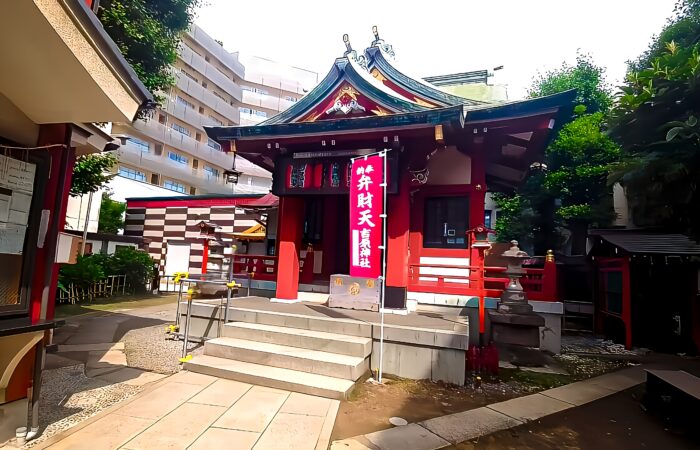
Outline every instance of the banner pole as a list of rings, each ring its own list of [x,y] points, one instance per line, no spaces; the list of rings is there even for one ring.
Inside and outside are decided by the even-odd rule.
[[[386,271],[387,249],[387,150],[385,149],[381,154],[383,158],[383,202],[382,223],[383,227],[382,270],[381,291],[380,300],[380,350],[379,361],[378,382],[382,384],[383,366],[383,358],[384,354],[383,350],[384,338],[384,325],[385,305]]]

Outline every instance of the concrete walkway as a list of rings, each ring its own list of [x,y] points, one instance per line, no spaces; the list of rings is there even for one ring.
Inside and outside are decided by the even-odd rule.
[[[34,448],[103,450],[110,449],[138,450],[143,449],[217,449],[222,448],[266,450],[279,449],[318,450],[327,448],[339,405],[338,401],[241,383],[183,371],[154,384],[142,393],[95,416],[70,430],[55,436]]]
[[[645,374],[642,367],[634,367],[526,396],[516,398],[484,407],[403,426],[333,442],[330,450],[435,450],[524,424],[562,411],[589,403],[630,388],[644,382]]]

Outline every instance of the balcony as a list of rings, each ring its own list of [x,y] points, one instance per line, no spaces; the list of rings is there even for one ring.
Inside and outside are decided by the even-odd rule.
[[[240,114],[238,108],[232,106],[226,101],[218,97],[213,93],[204,88],[198,83],[188,78],[181,73],[176,76],[176,84],[179,89],[203,103],[210,108],[223,116],[233,123],[240,124]]]
[[[222,176],[214,177],[208,172],[202,170],[194,169],[188,164],[179,163],[168,158],[167,155],[156,155],[151,152],[143,152],[140,147],[133,144],[128,141],[125,145],[121,146],[118,152],[120,162],[126,163],[146,171],[153,172],[187,185],[196,187],[198,190],[213,193],[231,193],[231,186],[224,183]]]
[[[263,94],[251,91],[243,90],[243,98],[242,102],[247,105],[252,105],[250,106],[270,109],[279,112],[283,111],[295,103],[273,95]]]
[[[191,29],[188,30],[188,34],[192,39],[217,58],[221,62],[235,73],[239,78],[244,78],[245,74],[245,69],[236,56],[228,52],[212,38],[196,25],[192,25]]]
[[[232,80],[227,77],[215,67],[185,45],[181,45],[178,52],[180,59],[192,67],[198,72],[215,84],[222,90],[229,94],[236,100],[240,102],[242,97],[242,88]]]
[[[162,108],[164,110],[170,114],[186,123],[192,125],[202,131],[204,126],[216,126],[221,125],[209,117],[201,114],[196,110],[182,104],[177,103],[177,101],[168,99],[165,103]]]
[[[162,143],[188,154],[192,157],[215,165],[224,168],[232,167],[233,156],[208,146],[206,143],[199,142],[192,138],[177,132],[161,124],[154,120],[145,121],[139,121],[134,122],[134,128],[152,138]]]

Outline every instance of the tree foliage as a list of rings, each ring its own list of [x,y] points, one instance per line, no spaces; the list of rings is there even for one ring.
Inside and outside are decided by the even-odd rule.
[[[575,66],[562,65],[560,69],[550,71],[534,80],[528,95],[532,97],[554,94],[572,89],[577,90],[576,118],[562,127],[546,151],[544,165],[531,170],[522,186],[514,193],[496,196],[495,201],[500,209],[496,227],[499,240],[517,239],[532,243],[535,253],[540,254],[551,248],[558,248],[562,240],[560,231],[567,228],[572,238],[572,252],[581,253],[584,249],[586,230],[591,225],[607,225],[614,217],[609,187],[605,184],[612,164],[619,158],[619,148],[604,132],[605,115],[612,103],[610,89],[605,83],[605,72],[587,56],[579,55]]]
[[[661,226],[690,234],[700,240],[700,196],[697,191],[700,178],[700,127],[697,119],[700,115],[700,43],[684,48],[672,41],[666,45],[666,51],[652,60],[648,68],[630,73],[619,97],[619,104],[613,112],[613,123],[612,136],[621,143],[623,150],[622,161],[610,177],[611,182],[620,181],[625,188],[635,223],[640,226]]]
[[[608,111],[612,104],[612,92],[605,80],[605,69],[595,64],[590,56],[578,53],[576,60],[576,64],[572,66],[564,62],[560,68],[548,71],[543,74],[539,74],[533,81],[532,85],[528,91],[528,97],[533,98],[556,94],[573,89],[577,92],[575,101],[577,105],[583,105],[588,113],[604,112]]]
[[[107,182],[115,176],[108,171],[119,161],[113,153],[102,153],[100,154],[91,154],[78,157],[73,170],[72,183],[70,191],[70,196],[78,196],[94,192],[106,186]]]
[[[192,23],[195,9],[200,5],[201,0],[101,0],[97,14],[106,31],[115,42],[126,59],[131,65],[141,80],[153,95],[157,102],[161,103],[164,98],[162,94],[175,82],[169,68],[176,60],[180,36]]]
[[[111,195],[105,192],[102,195],[98,226],[98,232],[115,234],[124,228],[124,214],[126,210],[126,204],[111,199]]]
[[[87,288],[92,284],[110,275],[126,275],[128,281],[136,292],[143,292],[148,281],[152,278],[154,269],[154,260],[145,252],[130,247],[118,249],[113,255],[98,254],[78,256],[76,264],[65,264],[61,266],[59,273],[59,281],[64,288],[73,283],[82,288]]]
[[[700,39],[700,0],[678,0],[674,9],[674,14],[668,21],[660,33],[652,39],[648,49],[636,59],[632,61],[628,61],[628,72],[635,73],[651,67],[652,61],[662,56],[666,53],[666,46],[671,42],[675,42],[679,47],[686,48],[694,46]]]

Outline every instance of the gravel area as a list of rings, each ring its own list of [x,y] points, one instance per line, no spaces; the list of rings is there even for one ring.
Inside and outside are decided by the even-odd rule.
[[[165,331],[165,326],[160,325],[150,327],[135,329],[127,332],[122,339],[124,343],[128,366],[164,374],[174,374],[180,369],[179,359],[182,355],[183,342],[171,338]],[[189,346],[189,350],[193,351],[202,345],[193,341]]]
[[[561,353],[571,353],[604,355],[639,356],[648,353],[648,350],[643,348],[634,348],[630,350],[625,349],[624,345],[615,343],[610,340],[606,340],[592,336],[584,335],[564,335],[562,338],[562,346]]]
[[[28,443],[24,448],[30,448],[58,433],[65,430],[111,406],[124,400],[140,392],[144,387],[130,386],[123,383],[109,384],[98,379],[86,377],[84,373],[84,365],[78,365],[43,371],[43,378],[39,412],[40,416],[39,423],[42,428],[40,436]]]

